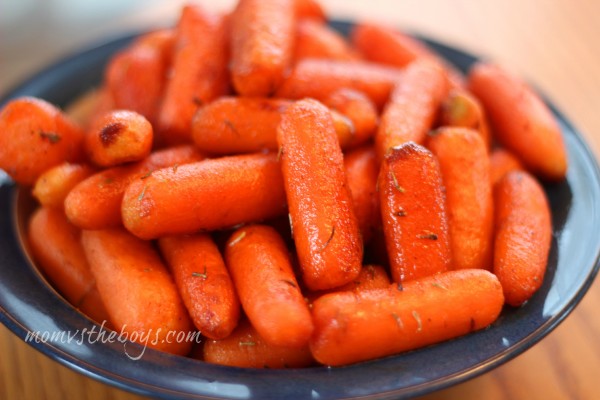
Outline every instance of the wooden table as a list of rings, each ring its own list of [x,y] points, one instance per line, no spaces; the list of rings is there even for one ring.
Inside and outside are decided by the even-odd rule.
[[[513,0],[509,1],[487,0],[430,0],[410,1],[378,0],[365,2],[361,0],[324,0],[325,8],[336,18],[367,18],[400,26],[496,60],[528,79],[544,91],[584,134],[596,153],[600,156],[600,115],[598,108],[600,89],[600,29],[598,22],[600,15],[600,2],[596,0]],[[600,368],[600,281],[597,281],[575,311],[555,331],[527,352],[495,370],[470,381],[425,397],[425,399],[589,399],[600,398],[599,378]],[[4,327],[0,327],[0,399],[135,399],[139,397],[88,379],[48,359],[25,344]],[[22,71],[34,71],[54,56],[64,53],[74,46],[73,35],[62,25],[55,41],[55,53],[40,50],[40,57],[35,57],[35,43],[30,43],[31,48],[26,53],[27,63],[14,61],[20,68],[11,67],[11,54],[2,54],[0,69],[13,81],[0,83],[2,92],[19,78],[24,78]],[[132,13],[106,21],[105,29],[126,30],[128,26],[148,26],[161,18],[175,15],[179,2],[149,1],[139,13]],[[95,27],[90,29],[96,39],[109,32]],[[233,1],[225,1],[217,7],[229,7]],[[33,30],[37,20],[28,20]],[[89,33],[83,39],[93,40]]]

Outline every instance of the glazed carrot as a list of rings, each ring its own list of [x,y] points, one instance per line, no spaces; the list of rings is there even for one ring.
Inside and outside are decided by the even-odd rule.
[[[137,236],[146,239],[172,234],[187,233],[231,227],[238,224],[258,221],[285,214],[286,204],[280,165],[275,154],[258,154],[226,157],[157,170],[145,179],[132,182],[125,192],[122,203],[122,216],[125,227]]]
[[[307,344],[301,347],[290,347],[276,346],[265,341],[247,320],[243,320],[232,334],[223,340],[208,340],[204,345],[202,359],[209,363],[246,368],[269,368],[273,369],[309,367],[314,361]]]
[[[91,110],[84,115],[81,116],[81,124],[87,131],[96,120],[102,117],[109,112],[116,109],[114,100],[111,93],[106,84],[104,84],[95,91],[95,100],[91,106]],[[68,109],[67,111],[71,112],[73,111]]]
[[[307,301],[311,306],[320,297],[330,293],[350,291],[357,293],[361,291],[377,289],[384,289],[389,287],[391,282],[386,269],[381,266],[368,264],[362,267],[360,272],[356,279],[346,284],[339,287],[323,291],[319,291],[313,292],[309,291],[304,294]]]
[[[494,189],[495,211],[495,222],[494,263],[493,271],[498,277],[502,285],[507,304],[514,306],[519,306],[525,302],[541,287],[546,270],[552,235],[551,214],[548,202],[542,187],[531,175],[523,171],[513,171],[506,174],[496,185]]]
[[[112,111],[97,119],[93,122],[85,139],[85,146],[89,159],[97,166],[108,167],[135,161],[139,161],[147,157],[152,149],[153,137],[153,129],[149,121],[142,115],[132,111],[117,110]]]
[[[454,126],[474,129],[479,132],[487,148],[491,148],[492,140],[489,125],[483,108],[479,100],[467,91],[463,89],[452,89],[442,104],[440,116],[440,125]]]
[[[188,336],[192,328],[192,324],[175,285],[167,269],[150,242],[143,241],[121,229],[82,231],[82,244],[99,292],[108,312],[110,319],[116,330],[127,333],[129,339],[152,348],[175,354],[184,355],[191,349],[192,341],[182,340],[181,336]],[[142,355],[136,353],[129,356],[138,357]]]
[[[345,174],[343,158],[327,108],[317,101],[308,99],[298,101],[283,114],[278,130],[278,139],[281,149],[281,165],[295,244],[302,269],[304,281],[310,290],[326,289],[342,285],[354,279],[360,271],[363,252],[359,226],[353,208],[352,200]]]
[[[219,16],[210,14],[198,5],[188,5],[183,8],[176,30],[175,50],[162,104],[160,109],[157,130],[161,144],[171,145],[190,141],[191,121],[198,107],[228,93],[229,87],[227,69],[228,56],[227,45],[227,31],[225,19]]]
[[[525,170],[521,162],[512,153],[505,149],[501,148],[495,148],[490,154],[490,172],[492,185],[494,185],[507,173],[514,170]]]
[[[275,229],[265,225],[251,225],[237,230],[232,234],[225,247],[225,258],[243,308],[249,320],[265,342],[276,346],[301,347],[307,344],[313,329],[311,315],[295,277],[286,245]]]
[[[444,191],[439,164],[430,151],[419,145],[410,142],[391,149],[382,162],[378,180],[381,214],[391,273],[393,281],[399,283],[449,270],[451,259]]]
[[[358,55],[342,35],[328,26],[325,22],[312,19],[304,19],[299,21],[297,25],[295,49],[295,60],[306,58],[321,58],[350,61],[359,59]]]
[[[484,270],[458,270],[407,282],[401,291],[394,285],[386,289],[364,291],[357,293],[347,292],[333,293],[322,297],[313,304],[313,316],[315,324],[315,332],[311,339],[310,348],[315,359],[324,365],[339,366],[395,354],[451,339],[486,327],[493,323],[501,312],[504,300],[501,285],[493,274]]]
[[[176,168],[181,165],[202,160],[205,157],[190,144],[153,152],[144,160],[134,164],[106,169],[95,174],[82,181],[71,190],[65,199],[64,206],[68,219],[74,224],[82,229],[95,230],[121,226],[121,203],[125,190],[130,183],[137,179],[144,180],[155,170],[168,167]]]
[[[343,61],[316,59],[304,59],[296,63],[290,75],[286,78],[277,92],[275,96],[284,98],[299,99],[310,97],[322,101],[335,91],[342,88],[351,88],[365,93],[380,110],[388,98],[394,86],[401,79],[402,74],[400,69],[367,62],[355,61]]]
[[[103,84],[100,87],[89,90],[72,101],[65,107],[64,112],[78,125],[85,129],[87,129],[91,118],[96,116],[100,107],[112,107],[112,98]],[[108,112],[110,108],[106,108],[104,112]]]
[[[447,93],[447,86],[440,69],[427,61],[417,61],[406,68],[401,82],[395,88],[383,112],[375,138],[375,147],[378,160],[381,161],[385,155],[391,148],[410,141],[420,144],[424,143],[427,134],[435,122],[440,104]]]
[[[199,109],[192,122],[192,138],[199,149],[208,153],[224,155],[256,152],[264,150],[277,150],[276,130],[281,120],[281,115],[293,102],[289,100],[273,98],[255,97],[222,97]],[[347,144],[356,136],[353,123],[346,117],[338,112],[331,111],[339,141]]]
[[[480,268],[491,270],[492,265],[493,229],[494,225],[492,188],[490,177],[490,163],[486,145],[477,131],[465,128],[451,127],[445,127],[432,132],[428,139],[427,146],[436,157],[439,163],[446,192],[446,204],[453,269]]]
[[[319,21],[326,21],[326,16],[324,11],[318,2],[314,0],[295,0],[294,5],[295,13],[297,19],[305,19],[310,18]]]
[[[378,113],[376,108],[372,101],[363,93],[358,91],[346,88],[342,88],[332,93],[322,102],[332,109],[339,112],[349,118],[354,127],[354,133],[349,142],[345,143],[341,142],[340,145],[344,148],[360,145],[368,141],[376,131],[378,123]]]
[[[240,313],[240,304],[233,284],[220,252],[208,233],[186,236],[173,236],[160,238],[159,245],[162,254],[169,266],[182,299],[196,328],[205,336],[212,339],[221,339],[227,337],[237,325]]]
[[[567,168],[567,155],[559,126],[552,113],[539,96],[524,82],[495,65],[481,62],[475,65],[469,73],[469,88],[477,96],[484,106],[494,130],[495,138],[504,146],[518,157],[530,171],[545,179],[552,180],[560,180],[565,177]]]
[[[374,150],[372,146],[363,146],[346,153],[344,157],[344,166],[350,192],[352,196],[352,201],[364,244],[368,243],[380,225],[379,197],[376,190],[379,171],[375,156]]]
[[[83,133],[82,129],[60,110],[44,100],[30,97],[21,97],[10,101],[0,111],[0,166],[16,183],[24,185],[32,185],[41,174],[48,169],[65,161],[72,162],[79,161],[83,155],[82,149]]]
[[[32,191],[33,196],[39,201],[41,205],[51,207],[62,208],[64,200],[70,191],[79,183],[94,173],[94,169],[88,165],[82,164],[77,164],[65,162],[49,169],[38,177]]]
[[[232,14],[231,29],[231,56],[230,69],[233,86],[240,95],[247,96],[267,96],[272,94],[282,82],[284,75],[291,66],[295,36],[295,25],[294,0],[240,0]]]

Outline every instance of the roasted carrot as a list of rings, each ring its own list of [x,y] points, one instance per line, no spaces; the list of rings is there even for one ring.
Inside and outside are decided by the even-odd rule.
[[[282,81],[292,63],[295,34],[295,25],[294,0],[240,0],[232,14],[231,27],[231,58],[230,67],[232,83],[238,94],[245,96],[267,96],[273,94]]]
[[[230,227],[241,223],[254,222],[285,214],[286,202],[280,165],[275,154],[257,154],[226,157],[157,170],[145,179],[138,179],[131,183],[125,192],[122,203],[122,216],[125,227],[137,236],[148,239],[171,234],[188,233]]]
[[[494,189],[495,211],[495,223],[494,264],[493,271],[501,282],[507,304],[514,306],[519,306],[525,302],[541,287],[546,270],[552,235],[551,213],[545,193],[540,185],[531,175],[523,171],[512,171],[505,175],[496,185]]]
[[[375,147],[378,160],[381,161],[387,152],[394,147],[410,141],[420,144],[424,144],[428,132],[435,122],[440,105],[447,92],[447,86],[440,69],[427,61],[417,61],[406,68],[401,82],[395,88],[389,101],[385,106],[375,138]]]
[[[122,229],[83,231],[81,241],[99,292],[108,312],[110,319],[116,330],[128,333],[128,339],[158,350],[181,355],[187,354],[191,348],[192,342],[189,338],[189,334],[192,330],[192,324],[175,285],[167,269],[151,243],[139,239]],[[129,354],[130,357],[141,357],[142,353]]]
[[[299,100],[285,111],[278,129],[278,141],[280,145],[281,165],[294,239],[305,283],[311,290],[326,289],[342,285],[354,279],[359,273],[362,261],[363,251],[358,222],[353,209],[352,200],[344,169],[343,158],[328,109],[316,100]]]
[[[23,185],[32,185],[41,174],[48,169],[64,162],[76,162],[82,159],[83,154],[82,150],[83,134],[82,129],[60,110],[44,100],[31,97],[22,97],[9,101],[0,111],[0,167],[16,182]]]
[[[385,289],[364,291],[356,293],[348,292],[331,293],[320,298],[313,304],[313,316],[315,324],[315,332],[311,338],[310,349],[316,360],[325,365],[339,366],[391,355],[447,340],[487,327],[496,320],[502,309],[504,300],[501,285],[493,274],[484,270],[458,270],[407,282],[401,291],[395,284]]]
[[[127,186],[136,179],[144,180],[155,170],[167,167],[176,168],[181,165],[202,160],[204,156],[191,145],[184,145],[154,152],[144,160],[134,164],[109,168],[92,175],[75,186],[65,198],[64,206],[68,219],[74,224],[82,229],[95,230],[122,226],[121,213],[121,202]]]
[[[222,340],[209,340],[204,344],[202,359],[209,363],[246,368],[269,368],[274,369],[307,367],[315,363],[307,344],[301,347],[292,347],[276,346],[265,341],[248,321],[244,319],[230,336]]]
[[[266,342],[276,346],[301,347],[307,344],[313,329],[311,316],[293,271],[287,247],[281,237],[274,228],[264,225],[252,225],[235,230],[225,246],[225,259],[232,277],[244,311],[252,325]]]
[[[103,83],[99,87],[89,90],[72,101],[65,107],[64,112],[66,114],[78,125],[82,127],[85,131],[87,128],[91,119],[96,117],[100,108],[105,106],[107,107],[103,112],[108,112],[110,107],[112,109],[112,98]]]
[[[440,116],[440,125],[445,126],[453,126],[473,129],[478,131],[482,137],[487,148],[491,148],[492,140],[489,125],[483,107],[477,98],[467,91],[463,89],[452,89],[442,104]]]
[[[382,163],[378,179],[381,215],[391,273],[393,281],[399,283],[443,272],[450,268],[451,258],[444,190],[439,164],[430,151],[419,145],[411,142],[392,148],[385,157]]]
[[[446,207],[448,218],[449,234],[453,269],[480,268],[491,270],[492,266],[493,230],[494,223],[493,200],[490,176],[490,164],[486,146],[479,132],[467,128],[451,127],[444,127],[432,132],[427,141],[427,146],[436,157],[439,163],[446,192]]]
[[[81,122],[81,126],[88,130],[94,122],[109,112],[116,109],[115,102],[109,89],[105,83],[95,91],[95,95],[96,99],[93,101],[89,101],[94,103],[90,105],[91,109],[82,116],[75,115]],[[73,110],[67,109],[66,111],[70,113]]]
[[[367,62],[355,61],[343,61],[316,59],[304,59],[297,62],[289,75],[284,81],[276,94],[277,97],[296,99],[310,97],[322,101],[329,97],[331,93],[342,88],[350,88],[365,93],[380,110],[387,100],[395,84],[401,79],[402,73],[400,69]]]
[[[307,58],[321,58],[339,60],[359,60],[358,55],[342,35],[328,26],[325,22],[316,20],[311,18],[298,21],[296,33],[295,52],[294,56],[296,60]]]
[[[508,150],[501,148],[495,148],[490,154],[490,173],[492,185],[494,185],[507,173],[514,170],[525,170],[524,167],[517,157],[516,157]]]
[[[157,133],[160,143],[171,145],[190,141],[191,124],[192,118],[198,107],[209,102],[218,97],[227,94],[229,90],[229,83],[227,71],[228,53],[227,47],[228,37],[226,23],[223,17],[211,14],[196,4],[183,7],[176,29],[175,47],[171,68],[159,114]]]
[[[342,88],[330,94],[327,98],[323,100],[323,103],[332,109],[339,112],[349,118],[354,127],[354,132],[348,143],[341,141],[339,142],[343,149],[363,144],[371,138],[377,129],[378,121],[378,112],[374,104],[364,93],[354,90],[346,88]]]
[[[321,21],[325,21],[326,17],[325,13],[321,6],[317,1],[313,0],[294,0],[294,8],[297,19],[305,19],[310,18],[314,20]]]
[[[108,167],[144,159],[151,152],[153,140],[153,129],[149,121],[142,115],[132,111],[122,110],[115,110],[107,113],[93,122],[85,139],[85,146],[89,159],[95,164],[102,167]]]
[[[71,163],[65,162],[49,169],[38,177],[32,191],[33,196],[44,206],[62,208],[66,197],[71,190],[79,183],[94,173],[94,169],[88,165]]]
[[[469,75],[469,88],[481,101],[490,119],[495,137],[500,143],[516,155],[531,172],[545,179],[557,181],[565,178],[567,167],[567,156],[560,128],[552,113],[543,101],[527,84],[496,65],[480,62],[471,69]]]

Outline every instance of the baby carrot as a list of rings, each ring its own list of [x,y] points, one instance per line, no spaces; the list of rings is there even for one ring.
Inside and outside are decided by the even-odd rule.
[[[22,97],[9,101],[0,112],[0,166],[15,182],[25,185],[32,185],[41,174],[48,169],[65,161],[72,162],[79,161],[83,155],[82,149],[83,131],[69,117],[54,106],[43,100],[30,97]]]
[[[312,19],[303,19],[298,22],[297,27],[295,49],[295,60],[306,58],[320,58],[340,60],[359,60],[358,54],[352,49],[350,45],[341,34],[329,27],[325,22]]]
[[[402,80],[395,88],[383,112],[375,138],[375,147],[378,160],[381,161],[387,152],[393,147],[412,141],[418,144],[423,144],[427,134],[436,119],[439,107],[447,92],[446,82],[439,68],[427,61],[417,61],[406,68]]]
[[[297,19],[308,19],[308,18],[319,21],[325,21],[327,17],[326,16],[324,11],[319,3],[315,0],[294,0],[294,9]]]
[[[477,96],[484,106],[494,130],[495,138],[521,160],[529,170],[545,179],[558,181],[565,177],[567,168],[567,155],[559,126],[552,113],[539,96],[524,82],[495,65],[481,62],[475,65],[469,73],[469,88]]]
[[[286,210],[286,202],[280,165],[275,154],[254,154],[210,159],[173,168],[166,168],[156,171],[145,179],[138,179],[131,183],[125,192],[122,203],[122,217],[125,227],[137,236],[148,239],[171,234],[188,233],[229,227],[242,223],[259,221],[284,214]]]
[[[159,246],[162,254],[170,268],[182,299],[197,329],[205,336],[212,339],[221,339],[227,337],[237,325],[240,313],[240,305],[235,289],[220,252],[216,245],[208,234],[195,234],[197,235],[164,237],[159,239]]]
[[[231,27],[231,58],[230,67],[232,83],[237,93],[243,96],[267,96],[272,94],[282,82],[284,75],[291,66],[295,36],[295,25],[294,0],[240,0],[232,14]]]
[[[548,202],[542,187],[531,175],[523,171],[512,171],[505,175],[496,185],[494,189],[495,211],[495,222],[494,263],[493,271],[501,282],[507,304],[514,306],[519,306],[528,300],[541,286],[546,270],[552,235],[551,214]]]
[[[187,336],[192,329],[192,324],[175,285],[167,269],[151,243],[139,239],[120,228],[110,230],[82,231],[82,244],[98,289],[115,329],[127,333],[129,339],[152,348],[179,355],[186,355],[191,348],[192,341],[175,339],[183,335]],[[136,353],[134,357],[142,356]]]
[[[352,200],[345,174],[342,153],[336,136],[328,109],[316,100],[307,99],[299,101],[285,111],[278,129],[278,141],[280,145],[281,163],[293,234],[300,263],[303,273],[303,279],[310,290],[326,289],[347,283],[357,276],[361,267],[363,252],[359,226],[353,208]]]
[[[277,346],[265,341],[247,320],[242,320],[232,334],[223,340],[209,340],[204,344],[202,359],[209,363],[246,368],[267,368],[274,369],[307,367],[315,363],[307,345],[296,347]]]
[[[400,291],[395,284],[385,289],[364,291],[356,293],[348,292],[331,293],[320,298],[312,305],[315,330],[310,342],[310,349],[316,360],[325,365],[339,366],[395,354],[451,339],[486,327],[493,323],[501,312],[504,301],[502,290],[497,278],[490,272],[483,270],[457,270],[408,282]]]
[[[439,120],[441,125],[454,126],[459,127],[470,128],[478,131],[483,139],[488,149],[491,148],[492,141],[490,129],[482,106],[478,99],[464,89],[452,89],[444,101],[443,101]]]
[[[451,254],[449,239],[444,190],[439,164],[430,151],[419,145],[410,142],[400,146],[392,148],[385,157],[382,163],[378,180],[381,213],[386,246],[389,259],[392,281],[399,283],[446,271],[451,266]]]
[[[39,176],[35,183],[32,192],[33,196],[39,201],[41,205],[51,207],[62,208],[64,200],[70,191],[79,183],[94,173],[94,168],[83,164],[78,164],[65,162],[49,169]]]
[[[339,112],[349,118],[354,127],[354,132],[347,144],[341,140],[340,144],[343,149],[360,145],[368,141],[376,131],[378,123],[378,113],[377,109],[373,103],[364,93],[354,90],[346,88],[342,88],[332,93],[322,102],[332,109]]]
[[[449,235],[453,269],[480,268],[491,270],[493,241],[493,201],[490,177],[489,157],[485,143],[477,131],[465,128],[453,127],[444,127],[432,132],[427,143],[428,147],[438,160],[446,193],[446,208],[448,217]]]
[[[286,245],[275,229],[265,225],[253,225],[238,229],[230,237],[225,247],[225,258],[243,308],[249,320],[265,342],[276,346],[301,347],[306,345],[313,330],[311,315],[295,277]]]
[[[507,173],[514,170],[525,170],[525,169],[521,162],[508,150],[501,148],[495,148],[490,154],[490,171],[492,186],[494,185]]]

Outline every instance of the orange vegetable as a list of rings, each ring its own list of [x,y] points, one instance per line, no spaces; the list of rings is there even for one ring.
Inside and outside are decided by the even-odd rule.
[[[389,287],[391,282],[386,269],[381,266],[368,264],[362,267],[360,272],[356,279],[346,284],[339,287],[323,291],[311,292],[307,292],[305,296],[311,307],[315,300],[324,295],[330,293],[350,291],[357,293],[364,290],[383,289]]]
[[[311,18],[300,20],[297,25],[295,48],[295,60],[306,58],[322,58],[340,60],[359,60],[358,55],[342,35],[328,26],[325,22],[316,20]]]
[[[77,164],[65,162],[49,169],[39,176],[35,183],[32,192],[34,197],[44,206],[62,208],[64,200],[73,187],[94,173],[94,169],[89,166],[82,164]]]
[[[354,90],[346,88],[342,88],[330,94],[327,98],[323,100],[323,103],[332,109],[337,111],[346,116],[352,123],[354,127],[353,134],[348,142],[340,141],[340,145],[344,148],[352,147],[363,144],[371,138],[377,129],[378,122],[378,112],[374,104],[364,93]]]
[[[444,190],[439,164],[431,152],[419,145],[410,142],[391,149],[382,162],[378,180],[381,214],[391,273],[393,281],[399,283],[449,270],[451,259]]]
[[[527,173],[522,171],[513,171],[506,174],[496,185],[494,189],[495,210],[495,222],[494,263],[493,271],[501,282],[507,304],[518,307],[526,301],[541,287],[547,266],[552,236],[551,214],[548,202],[543,189],[535,179]]]
[[[325,21],[326,17],[325,13],[321,6],[317,1],[313,0],[294,0],[294,6],[296,17],[299,19],[309,18],[320,21]]]
[[[278,129],[278,139],[281,149],[281,164],[294,239],[303,274],[303,279],[310,290],[326,289],[342,285],[356,278],[361,268],[363,252],[359,226],[353,208],[352,200],[345,174],[343,158],[328,109],[317,101],[308,99],[299,101],[285,111]]]
[[[521,162],[512,153],[505,149],[501,148],[495,148],[490,154],[490,172],[492,185],[496,184],[506,173],[515,170],[525,170],[525,169]]]
[[[490,129],[482,106],[478,99],[464,89],[455,89],[450,91],[447,98],[443,102],[440,117],[440,125],[454,126],[459,127],[470,128],[478,131],[484,141],[487,149],[491,148],[492,141]]]

